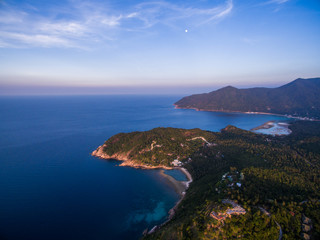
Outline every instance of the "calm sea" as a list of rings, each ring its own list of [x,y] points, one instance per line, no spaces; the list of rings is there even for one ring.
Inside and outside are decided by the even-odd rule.
[[[157,170],[143,170],[117,166],[120,162],[102,160],[89,156],[92,151],[110,137],[118,132],[142,131],[161,126],[166,127],[195,128],[217,131],[229,124],[245,129],[250,129],[271,120],[287,120],[283,117],[267,115],[249,115],[237,113],[221,113],[174,109],[173,104],[182,96],[63,96],[47,97],[0,97],[0,239],[15,240],[49,240],[63,239],[74,240],[138,239],[145,228],[150,228],[166,219],[168,210],[177,202],[178,196]]]

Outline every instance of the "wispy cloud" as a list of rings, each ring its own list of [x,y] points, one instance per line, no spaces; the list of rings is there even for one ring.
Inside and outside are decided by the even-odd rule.
[[[224,7],[219,7],[211,9],[211,16],[208,20],[203,23],[206,23],[215,20],[221,19],[229,15],[231,12],[233,8],[233,1],[229,0]]]
[[[267,4],[283,4],[290,1],[291,0],[270,0],[265,3]]]
[[[274,12],[278,12],[282,9],[286,2],[287,3],[291,0],[269,0],[265,2],[263,2],[260,4],[259,5],[263,6],[270,5],[274,8],[273,11]]]
[[[147,2],[143,2],[123,10],[112,9],[111,5],[90,1],[70,0],[66,6],[55,6],[51,9],[46,9],[45,13],[37,9],[37,6],[26,5],[21,7],[15,6],[11,6],[4,2],[0,2],[0,47],[4,48],[13,47],[46,47],[87,48],[98,43],[103,44],[107,41],[114,40],[122,33],[126,31],[146,31],[158,24],[174,27],[195,27],[206,24],[217,22],[227,16],[232,12],[233,6],[232,0],[227,0],[221,5],[210,8],[200,8],[193,6],[181,6],[167,1]]]
[[[4,38],[5,39],[10,39],[12,43],[9,43],[3,42],[2,46],[13,47],[19,47],[19,44],[15,45],[17,43],[22,43],[30,46],[49,47],[75,47],[70,41],[65,38],[62,38],[57,36],[49,35],[37,34],[31,35],[20,33],[15,33],[0,31],[0,36]]]
[[[225,17],[230,14],[233,8],[233,0],[227,0],[224,4],[220,6],[216,6],[212,8],[199,8],[188,6],[183,7],[167,2],[148,2],[139,4],[135,7],[136,11],[135,17],[139,19],[144,22],[144,27],[151,27],[157,24],[173,25],[178,25],[179,21],[183,21],[185,25],[197,26],[210,23],[211,22],[219,20]]]

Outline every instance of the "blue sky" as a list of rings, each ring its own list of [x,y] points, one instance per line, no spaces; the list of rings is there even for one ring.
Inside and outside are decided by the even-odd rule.
[[[71,91],[86,93],[86,89],[90,89],[89,93],[100,92],[110,93],[167,92],[188,93],[209,91],[227,85],[239,87],[262,86],[278,86],[300,77],[320,77],[320,1],[296,0],[183,0],[170,1],[106,0],[61,0],[57,1],[29,0],[22,1],[12,0],[0,0],[0,94],[50,92],[63,88],[65,92]]]

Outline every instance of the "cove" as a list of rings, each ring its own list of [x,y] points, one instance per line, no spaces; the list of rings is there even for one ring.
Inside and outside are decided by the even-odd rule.
[[[209,112],[197,112],[193,110],[174,109],[173,104],[182,96],[52,96],[50,97],[0,97],[0,110],[1,114],[0,125],[0,239],[102,239],[138,239],[146,228],[150,228],[166,220],[169,211],[179,199],[179,196],[161,175],[158,170],[145,170],[118,166],[120,162],[93,158],[90,154],[94,149],[110,137],[120,132],[143,131],[158,127],[201,128],[206,130],[217,131],[229,124],[248,130],[269,121],[286,121],[285,117],[269,115]]]

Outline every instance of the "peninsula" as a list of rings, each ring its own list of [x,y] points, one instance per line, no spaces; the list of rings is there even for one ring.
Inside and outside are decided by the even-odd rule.
[[[210,141],[214,141],[214,133],[197,129],[160,128],[156,128],[149,131],[145,132],[120,133],[113,136],[91,153],[94,156],[105,159],[115,159],[123,161],[120,165],[123,166],[127,166],[150,169],[153,168],[159,168],[170,169],[174,167],[182,166],[184,162],[188,161],[188,157],[197,152],[204,144],[211,145]]]
[[[239,129],[233,126],[228,126],[219,132],[212,132],[196,129],[157,128],[144,132],[121,133],[113,136],[91,154],[103,158],[115,158],[135,167],[154,168],[171,168],[176,165],[185,168],[191,175],[193,180],[182,199],[174,209],[174,215],[170,213],[168,221],[160,226],[156,226],[142,238],[147,239],[231,239],[236,238],[249,239],[253,238],[258,239],[301,239],[319,239],[320,233],[320,122],[314,121],[295,121],[289,127],[292,134],[283,136],[277,136],[258,134]]]
[[[197,94],[185,97],[175,103],[176,108],[193,109],[204,111],[244,112],[245,113],[261,113],[287,115],[300,118],[313,119],[320,119],[320,78],[301,79],[301,78],[277,88],[260,88],[238,89],[231,86],[225,87],[209,93]]]

